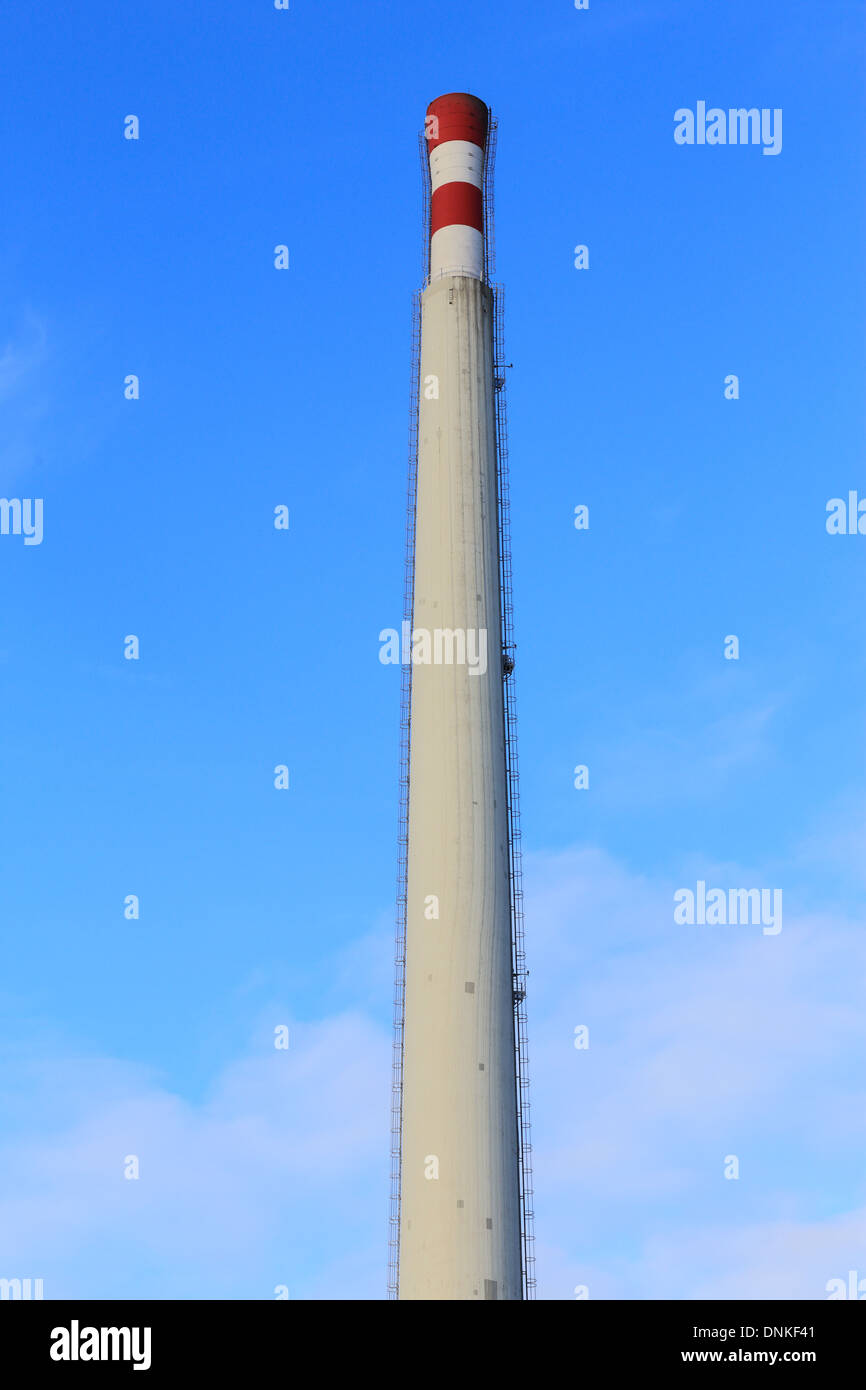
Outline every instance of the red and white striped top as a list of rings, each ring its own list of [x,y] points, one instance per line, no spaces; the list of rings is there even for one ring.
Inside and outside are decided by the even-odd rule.
[[[465,93],[453,93],[436,98],[427,109],[425,128],[431,177],[430,280],[451,274],[462,274],[482,279],[484,270],[484,233],[482,183],[489,115],[487,106],[477,98]]]

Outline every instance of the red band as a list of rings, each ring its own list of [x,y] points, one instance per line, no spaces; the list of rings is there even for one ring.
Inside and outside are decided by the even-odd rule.
[[[472,184],[461,182],[447,182],[433,192],[431,206],[431,235],[443,227],[457,224],[470,226],[483,233],[483,207],[481,190]]]
[[[488,130],[488,109],[484,103],[474,96],[464,93],[453,93],[436,98],[428,107],[425,128],[427,139],[428,151],[432,151],[438,144],[453,140],[470,141],[484,149]],[[431,117],[436,117],[436,123],[431,121]]]

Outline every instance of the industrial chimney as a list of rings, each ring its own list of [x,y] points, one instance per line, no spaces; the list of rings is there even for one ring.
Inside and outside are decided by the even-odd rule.
[[[424,134],[430,193],[428,278],[420,297],[420,355],[417,382],[417,449],[410,489],[409,619],[412,640],[407,697],[402,909],[398,942],[394,1200],[392,1207],[392,1293],[405,1300],[519,1299],[531,1295],[531,1213],[528,1208],[528,1124],[523,1023],[524,980],[513,714],[508,545],[501,359],[497,359],[498,292],[489,282],[491,119],[486,105],[471,95],[456,93],[437,98],[428,108]]]

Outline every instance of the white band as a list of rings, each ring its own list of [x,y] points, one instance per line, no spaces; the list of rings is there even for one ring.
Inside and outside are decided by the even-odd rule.
[[[484,240],[481,232],[474,228],[459,224],[442,227],[432,235],[430,246],[430,279],[434,280],[450,274],[465,275],[483,280],[484,258]]]
[[[484,151],[477,145],[469,141],[454,140],[444,142],[433,149],[430,156],[431,185],[434,192],[443,184],[450,182],[462,182],[469,183],[480,189],[482,185],[484,160]]]

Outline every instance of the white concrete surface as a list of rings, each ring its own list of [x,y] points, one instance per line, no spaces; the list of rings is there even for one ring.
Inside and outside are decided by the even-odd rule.
[[[463,274],[434,280],[423,293],[414,630],[486,633],[486,671],[462,661],[414,665],[412,696],[399,1298],[417,1300],[518,1299],[522,1298],[506,783],[501,658],[491,293],[481,280]],[[451,654],[459,658],[460,642],[453,641]]]

